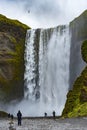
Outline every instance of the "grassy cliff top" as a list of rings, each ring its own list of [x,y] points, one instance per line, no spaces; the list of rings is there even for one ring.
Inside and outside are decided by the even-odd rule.
[[[0,25],[3,21],[3,25],[4,23],[7,24],[18,26],[24,28],[22,29],[26,29],[31,28],[26,25],[22,23],[17,20],[10,19],[5,16],[1,14],[0,15]]]
[[[26,34],[27,29],[29,29],[31,28],[26,25],[22,23],[17,20],[13,20],[6,17],[0,14],[0,32],[4,32],[9,34],[10,35],[16,38],[17,41],[21,39],[20,38],[24,37]]]

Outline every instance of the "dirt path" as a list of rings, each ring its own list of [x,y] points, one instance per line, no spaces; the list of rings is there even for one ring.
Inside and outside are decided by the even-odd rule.
[[[87,117],[82,117],[84,118],[80,118],[64,119],[55,119],[57,120],[51,119],[47,119],[41,118],[43,119],[38,118],[32,119],[23,119],[22,122],[22,126],[17,126],[17,120],[14,120],[14,126],[16,129],[17,130],[87,130]],[[0,130],[9,130],[9,124],[10,120],[4,119],[0,119]]]

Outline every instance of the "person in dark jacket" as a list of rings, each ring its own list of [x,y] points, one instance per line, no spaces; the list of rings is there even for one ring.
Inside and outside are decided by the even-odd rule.
[[[45,117],[47,117],[47,113],[46,112],[44,113]]]
[[[19,125],[21,126],[22,114],[20,111],[20,109],[17,114],[18,124]]]
[[[53,117],[55,120],[55,111],[53,111]]]
[[[11,116],[9,112],[8,117],[9,119]]]

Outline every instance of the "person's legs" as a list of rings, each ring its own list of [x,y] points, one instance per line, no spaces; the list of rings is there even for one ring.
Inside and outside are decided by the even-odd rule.
[[[18,127],[20,125],[21,127],[21,119],[18,119]]]
[[[20,127],[21,125],[21,119],[20,121]]]
[[[18,122],[18,127],[20,123],[19,124],[19,119]]]
[[[18,120],[18,127],[20,124],[20,120]]]
[[[21,119],[18,119],[18,127],[20,125],[21,127]]]

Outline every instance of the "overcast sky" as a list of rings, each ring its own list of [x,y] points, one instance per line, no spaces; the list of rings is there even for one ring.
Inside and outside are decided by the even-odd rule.
[[[63,24],[66,24],[73,20],[73,19],[79,15],[85,10],[87,9],[87,0],[0,0],[0,14],[6,15],[8,17],[13,19],[17,19],[24,23],[28,25],[32,28],[46,28],[55,26]]]

